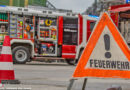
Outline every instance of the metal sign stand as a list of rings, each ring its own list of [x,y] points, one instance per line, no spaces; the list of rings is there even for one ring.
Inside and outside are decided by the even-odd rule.
[[[87,80],[89,79],[85,78],[83,84],[82,90],[86,90],[85,89],[87,82]]]
[[[72,86],[73,86],[75,80],[78,80],[76,79],[72,79],[71,78],[70,83],[67,89],[68,90],[72,90]],[[89,79],[85,78],[83,83],[82,90],[85,90],[87,82],[87,80]]]

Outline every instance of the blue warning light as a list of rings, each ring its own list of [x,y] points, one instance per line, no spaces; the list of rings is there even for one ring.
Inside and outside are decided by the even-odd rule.
[[[6,7],[6,5],[0,5],[0,7]]]
[[[94,18],[99,19],[99,17],[94,15],[87,15]]]
[[[126,0],[126,3],[130,3],[130,0]]]

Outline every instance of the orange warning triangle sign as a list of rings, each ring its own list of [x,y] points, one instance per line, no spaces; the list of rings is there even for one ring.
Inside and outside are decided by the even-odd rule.
[[[88,77],[92,77],[109,78],[130,78],[130,50],[128,46],[125,41],[121,35],[113,22],[107,13],[103,13],[100,19],[95,27],[93,32],[81,57],[75,71],[73,75],[74,78]]]

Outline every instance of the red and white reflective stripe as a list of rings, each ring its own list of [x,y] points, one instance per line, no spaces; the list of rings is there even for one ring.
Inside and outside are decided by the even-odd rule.
[[[14,70],[13,67],[13,63],[11,62],[0,62],[0,70]]]
[[[77,55],[74,53],[62,53],[62,55]]]
[[[12,57],[12,55],[11,55],[4,54],[0,55],[0,62],[13,62]]]
[[[1,54],[12,54],[11,49],[11,47],[9,46],[4,46],[3,45]]]
[[[3,80],[14,80],[15,79],[14,70],[0,70],[0,79]]]

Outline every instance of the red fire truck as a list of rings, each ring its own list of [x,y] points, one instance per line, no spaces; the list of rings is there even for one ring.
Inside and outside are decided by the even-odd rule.
[[[13,7],[9,6],[3,6],[5,7],[0,7],[0,43],[2,47],[2,42],[5,34],[6,35],[8,33],[11,39],[11,45],[13,56],[14,63],[23,64],[24,64],[29,61],[34,60],[59,60],[64,59],[66,60],[68,64],[74,64],[76,61],[80,56],[82,52],[91,33],[95,23],[97,20],[97,18],[92,16],[84,15],[79,15],[75,13],[65,13],[56,11],[44,10],[37,10],[30,8]]]
[[[130,46],[130,4],[123,4],[125,5],[121,5],[111,6],[109,9],[109,11],[111,15],[111,17],[113,20],[115,24],[119,29],[121,33],[124,37],[129,46]]]

